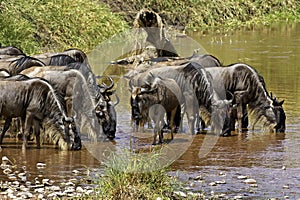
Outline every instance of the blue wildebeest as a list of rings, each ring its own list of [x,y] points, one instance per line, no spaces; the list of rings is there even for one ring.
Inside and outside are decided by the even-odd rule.
[[[270,130],[275,129],[276,133],[279,130],[277,124],[284,123],[281,118],[276,118],[276,116],[280,116],[283,114],[279,114],[284,110],[280,110],[274,106],[274,102],[267,92],[263,78],[259,75],[257,71],[250,66],[242,63],[238,63],[223,67],[216,67],[206,68],[207,71],[212,75],[214,83],[223,84],[226,90],[234,95],[234,102],[237,106],[236,111],[236,116],[231,117],[233,124],[236,117],[238,120],[238,129],[241,133],[243,126],[242,119],[244,115],[248,115],[245,112],[246,104],[250,110],[256,117],[253,127],[260,119],[263,120],[265,126],[269,126]]]
[[[20,117],[22,121],[23,129],[23,142],[22,149],[25,149],[27,144],[27,137],[32,127],[36,137],[37,146],[40,147],[40,125],[43,124],[45,128],[45,133],[54,144],[58,144],[60,148],[65,150],[70,149],[77,150],[81,148],[81,140],[79,135],[72,126],[73,126],[73,119],[67,116],[62,105],[62,101],[59,96],[48,82],[37,78],[33,79],[14,81],[11,80],[7,81],[4,80],[0,81],[0,115],[9,121],[13,118]],[[4,135],[1,135],[1,143],[2,141]],[[72,131],[70,133],[70,126]]]
[[[189,132],[194,134],[194,126],[200,109],[206,112],[206,115],[211,122],[212,130],[217,132],[222,135],[227,133],[229,124],[224,124],[224,117],[225,119],[229,118],[227,110],[222,108],[227,108],[231,101],[224,100],[220,100],[217,93],[214,91],[211,78],[210,77],[201,65],[191,62],[184,65],[178,66],[171,66],[151,69],[143,73],[137,75],[131,79],[131,84],[135,87],[141,87],[145,85],[145,83],[151,84],[154,80],[153,76],[173,79],[178,85],[182,93],[184,104],[185,109],[187,116],[189,127]]]
[[[57,65],[61,66],[75,62],[83,63],[90,69],[91,69],[90,64],[89,66],[88,60],[86,55],[82,50],[73,48],[72,49],[68,49],[62,52],[55,52],[51,53],[51,52],[41,54],[33,55],[31,56],[38,59],[45,63],[47,65]]]
[[[286,122],[286,115],[282,106],[284,102],[284,100],[280,101],[274,96],[274,98],[271,92],[270,94],[270,98],[272,99],[274,108],[275,110],[276,120],[277,124],[275,128],[276,132],[282,132],[284,133],[286,129],[285,120]]]
[[[179,107],[183,102],[181,95],[181,91],[177,83],[172,79],[155,77],[151,85],[146,83],[143,87],[131,87],[132,93],[131,97],[132,101],[138,103],[138,108],[137,112],[142,111],[147,116],[141,117],[142,119],[148,116],[153,120],[154,124],[154,135],[153,144],[156,144],[156,139],[158,133],[159,136],[159,143],[163,143],[163,135],[161,129],[165,124],[164,117],[167,112],[171,113],[170,117],[171,139],[173,139],[173,134],[175,131],[175,127],[174,120],[176,113],[178,105]]]
[[[19,73],[23,70],[29,68],[33,66],[45,66],[45,64],[41,61],[35,58],[28,56],[23,56],[19,57],[15,57],[7,59],[0,59],[0,68],[6,69],[10,74],[11,75],[15,75]]]
[[[100,125],[102,125],[103,131],[106,136],[110,139],[112,139],[115,137],[116,129],[116,116],[115,107],[117,103],[112,101],[110,97],[113,92],[109,90],[113,89],[114,83],[110,77],[111,84],[107,86],[106,84],[98,85],[96,79],[97,78],[89,68],[85,64],[76,62],[78,63],[72,63],[66,66],[56,66],[34,67],[30,68],[23,71],[21,73],[31,77],[40,76],[45,78],[45,73],[47,72],[49,81],[52,83],[57,82],[56,84],[67,84],[66,80],[71,79],[76,82],[76,77],[82,79],[82,75],[85,81],[87,86],[88,93],[87,98],[90,97],[92,100],[93,105],[96,111],[96,116],[98,117]],[[70,72],[66,73],[63,71],[70,71],[68,70],[78,71],[78,73],[73,72],[71,74]],[[69,83],[69,87],[72,88],[75,86]],[[71,99],[72,94],[70,89],[69,96]],[[59,74],[65,74],[64,78]],[[55,74],[58,77],[55,80]],[[69,78],[65,77],[67,76],[72,76]],[[82,74],[81,76],[77,73]],[[48,71],[52,71],[51,73]]]
[[[22,50],[14,46],[6,46],[2,47],[1,45],[0,50],[0,59],[2,59],[18,56],[25,56],[25,55]]]
[[[197,50],[195,50],[192,56],[184,58],[161,57],[151,59],[149,62],[146,62],[151,65],[150,66],[142,64],[142,66],[139,66],[133,70],[132,70],[125,75],[125,77],[130,78],[131,78],[140,73],[145,72],[149,69],[155,68],[159,68],[168,66],[172,66],[185,65],[190,62],[195,62],[199,64],[204,68],[209,67],[222,66],[221,62],[214,56],[209,54],[198,54]],[[133,120],[137,129],[140,124],[140,128],[144,126],[145,115],[143,118],[139,113],[138,108],[136,103],[131,97],[132,114],[132,118],[133,116],[132,122]],[[175,133],[179,127],[181,119],[180,114],[181,110],[180,106],[179,106],[176,113],[175,122],[175,123],[176,128]],[[167,113],[167,121],[169,121],[170,115],[170,113]],[[204,124],[204,122],[202,119],[202,124]]]

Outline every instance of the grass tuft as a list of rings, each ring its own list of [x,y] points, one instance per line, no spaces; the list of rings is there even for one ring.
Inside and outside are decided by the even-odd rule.
[[[121,153],[111,153],[111,155],[105,163],[106,169],[105,174],[99,181],[99,190],[97,198],[104,199],[155,199],[159,197],[162,199],[171,199],[176,187],[178,189],[178,184],[175,178],[167,175],[167,168],[158,166],[160,156],[155,150],[145,154],[137,154],[129,150],[126,150]]]

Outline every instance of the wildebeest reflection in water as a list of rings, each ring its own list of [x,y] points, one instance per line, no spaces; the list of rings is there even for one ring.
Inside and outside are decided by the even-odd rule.
[[[23,128],[23,142],[22,149],[25,149],[27,144],[27,138],[32,127],[36,137],[37,147],[40,148],[40,132],[41,124],[43,124],[45,128],[45,133],[49,139],[51,141],[59,146],[62,150],[72,149],[77,150],[81,148],[81,140],[79,134],[74,127],[73,120],[72,118],[66,116],[65,110],[62,105],[62,100],[52,87],[48,82],[40,79],[28,79],[30,80],[18,81],[0,81],[0,115],[7,119],[8,127],[12,118],[21,117]],[[3,138],[4,131],[1,136],[1,141]]]

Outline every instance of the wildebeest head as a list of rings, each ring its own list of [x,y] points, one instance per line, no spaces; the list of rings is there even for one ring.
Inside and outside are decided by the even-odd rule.
[[[156,86],[152,87],[151,86],[148,82],[143,82],[145,83],[141,86],[132,86],[131,81],[129,83],[131,93],[130,102],[131,106],[132,122],[133,122],[135,127],[135,131],[138,131],[139,126],[143,127],[145,123],[148,119],[148,115],[149,103],[158,103],[157,99],[152,95],[152,94],[156,92],[157,88]]]
[[[282,106],[284,102],[284,100],[280,101],[274,96],[273,98],[272,93],[270,93],[270,96],[273,102],[274,110],[276,119],[276,123],[277,123],[275,127],[275,131],[278,132],[283,132],[284,134],[286,127],[285,123],[286,119],[286,115],[284,110]]]
[[[253,128],[258,121],[262,120],[262,121],[264,124],[264,126],[269,127],[270,131],[273,132],[278,122],[277,123],[276,116],[276,112],[275,108],[273,104],[273,100],[267,95],[263,95],[259,97],[260,99],[259,101],[255,102],[251,102],[247,105],[251,108],[255,108],[252,111],[256,114],[256,118],[254,123],[253,124]],[[240,104],[244,103],[244,99],[247,98],[248,91],[236,91],[234,95],[235,95],[235,98],[238,98],[240,102],[239,101]]]
[[[227,136],[231,135],[231,122],[230,113],[233,106],[232,103],[232,99],[228,100],[224,99],[226,100],[213,100],[212,103],[211,123],[212,131],[214,132],[218,131],[221,136]]]
[[[97,104],[95,108],[97,117],[98,117],[100,124],[102,125],[104,134],[110,139],[114,139],[115,138],[116,128],[116,115],[115,106],[119,103],[119,99],[115,92],[116,91],[110,91],[113,87],[114,86],[114,82],[111,77],[106,77],[110,80],[111,84],[108,86],[104,83],[103,83],[99,86],[100,90],[99,99]],[[114,93],[115,95],[117,100],[116,102],[112,102],[111,97]]]
[[[69,149],[72,150],[80,150],[82,146],[81,143],[81,139],[79,133],[79,132],[77,129],[74,121],[73,118],[69,117],[63,117],[63,121],[62,128],[64,129],[65,137],[66,140],[69,145]]]

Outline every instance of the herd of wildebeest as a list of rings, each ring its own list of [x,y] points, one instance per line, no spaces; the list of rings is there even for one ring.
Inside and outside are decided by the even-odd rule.
[[[258,122],[271,131],[284,132],[286,116],[282,106],[284,101],[280,101],[274,96],[268,93],[263,77],[252,67],[243,63],[239,63],[223,66],[217,58],[211,55],[194,53],[191,57],[181,58],[162,58],[149,60],[147,65],[142,65],[129,71],[125,76],[128,80],[131,94],[130,100],[133,131],[142,131],[146,123],[154,124],[154,145],[158,134],[160,143],[164,143],[163,134],[167,129],[171,134],[171,140],[174,133],[182,131],[183,118],[186,113],[189,134],[193,134],[206,130],[221,136],[227,136],[237,128],[240,133],[249,126],[248,113],[252,113],[254,117],[253,127]],[[81,95],[81,102],[90,101],[93,109],[87,111],[96,116],[97,127],[101,129],[100,133],[110,140],[115,138],[117,123],[115,107],[119,101],[113,102],[111,96],[116,94],[113,90],[114,82],[110,76],[98,76],[93,73],[85,53],[78,49],[71,49],[61,52],[43,54],[27,56],[18,47],[9,46],[0,48],[0,116],[4,124],[0,138],[1,144],[5,134],[13,122],[19,122],[19,129],[23,136],[23,143],[22,148],[26,149],[28,139],[31,134],[35,135],[37,147],[40,147],[40,133],[50,141],[62,149],[77,150],[81,149],[82,131],[77,123],[85,123],[78,119],[78,114],[74,105],[74,96]],[[97,78],[109,80],[111,84],[98,84]],[[87,93],[82,94],[75,88],[86,86]]]

